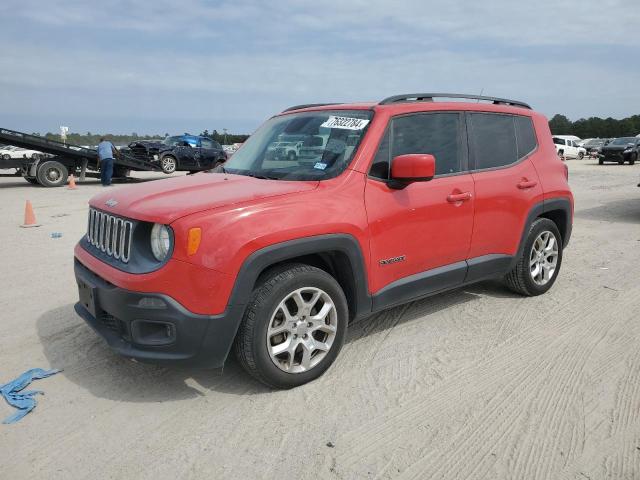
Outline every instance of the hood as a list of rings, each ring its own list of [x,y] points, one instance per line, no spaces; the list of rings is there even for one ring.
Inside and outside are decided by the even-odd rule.
[[[127,146],[130,148],[140,147],[144,147],[147,149],[151,148],[160,150],[169,148],[173,148],[161,142],[153,141],[134,141]]]
[[[216,173],[199,173],[199,174],[152,181],[131,186],[113,189],[92,198],[89,203],[92,207],[121,216],[141,220],[168,224],[183,216],[207,210],[259,200],[277,196],[317,189],[318,181],[289,181],[260,179],[239,175]]]

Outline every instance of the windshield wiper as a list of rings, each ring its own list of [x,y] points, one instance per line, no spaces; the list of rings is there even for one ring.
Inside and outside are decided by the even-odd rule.
[[[264,175],[256,174],[248,172],[243,174],[258,179],[278,180],[281,178],[279,177],[270,176]]]

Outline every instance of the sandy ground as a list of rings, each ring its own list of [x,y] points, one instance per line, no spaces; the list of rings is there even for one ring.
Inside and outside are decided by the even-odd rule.
[[[35,188],[18,178],[0,178],[0,237],[2,274],[0,278],[0,384],[32,367],[62,367],[65,372],[31,385],[45,391],[35,411],[15,425],[0,425],[0,476],[4,478],[273,478],[604,479],[640,479],[640,206],[640,166],[597,165],[592,161],[570,161],[571,182],[577,200],[574,233],[557,283],[547,295],[525,299],[509,293],[496,283],[485,283],[389,310],[353,325],[341,355],[329,372],[316,382],[291,391],[269,391],[246,376],[235,361],[229,363],[222,377],[205,371],[170,369],[133,363],[113,354],[73,311],[76,289],[72,271],[72,247],[85,230],[87,200],[101,188],[93,181],[76,190]],[[32,199],[41,228],[20,230],[25,199]],[[13,411],[0,400],[0,419]],[[62,232],[62,238],[51,239],[51,232]]]

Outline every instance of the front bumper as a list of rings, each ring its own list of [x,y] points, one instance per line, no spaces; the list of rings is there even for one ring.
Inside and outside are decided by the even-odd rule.
[[[220,315],[204,315],[192,313],[168,295],[162,294],[138,292],[122,289],[106,281],[91,271],[76,259],[74,269],[79,291],[80,300],[75,306],[76,311],[107,343],[114,351],[126,357],[149,363],[167,363],[210,368],[222,368],[231,348],[243,311],[243,306],[230,306]]]

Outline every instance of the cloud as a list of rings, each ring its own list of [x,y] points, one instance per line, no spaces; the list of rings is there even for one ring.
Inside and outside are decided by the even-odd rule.
[[[527,6],[503,0],[492,2],[491,7],[475,2],[397,0],[392,6],[382,1],[341,1],[215,2],[158,0],[150,3],[119,0],[114,2],[5,0],[0,8],[0,15],[16,18],[0,34],[0,63],[13,68],[0,71],[0,115],[50,124],[54,115],[73,118],[94,131],[97,120],[142,132],[150,125],[166,124],[168,130],[182,131],[184,123],[193,122],[209,128],[219,122],[249,132],[269,115],[291,104],[319,101],[378,100],[390,94],[415,91],[453,91],[510,97],[525,100],[549,115],[559,112],[572,116],[635,114],[639,100],[640,66],[634,61],[640,40],[636,32],[640,14],[633,2],[607,0],[598,4],[543,0]]]

